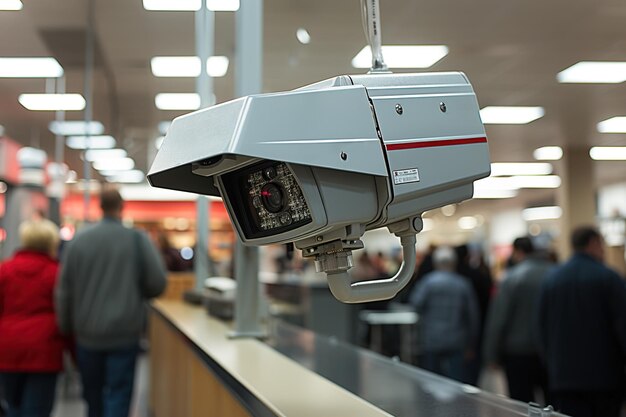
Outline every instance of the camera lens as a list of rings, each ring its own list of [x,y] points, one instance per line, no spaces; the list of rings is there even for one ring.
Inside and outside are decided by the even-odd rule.
[[[274,183],[268,183],[261,188],[261,194],[263,205],[268,212],[274,213],[281,212],[284,208],[284,194],[282,188],[278,184]]]
[[[273,180],[277,175],[276,169],[274,166],[270,166],[263,169],[263,175],[266,180]]]

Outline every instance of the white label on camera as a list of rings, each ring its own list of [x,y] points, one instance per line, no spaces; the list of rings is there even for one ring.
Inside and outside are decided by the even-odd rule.
[[[416,182],[420,181],[418,169],[408,169],[404,170],[399,170],[393,171],[394,184],[402,184]]]

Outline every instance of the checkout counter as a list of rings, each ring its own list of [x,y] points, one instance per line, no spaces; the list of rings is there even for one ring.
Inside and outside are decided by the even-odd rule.
[[[205,308],[174,300],[159,300],[152,303],[150,323],[151,355],[150,407],[155,417],[218,416],[250,416],[337,417],[418,416],[430,417],[445,416],[479,416],[502,417],[522,416],[543,417],[560,415],[482,391],[474,387],[463,385],[351,345],[275,319],[269,323],[267,340],[229,338],[230,324],[207,315]]]

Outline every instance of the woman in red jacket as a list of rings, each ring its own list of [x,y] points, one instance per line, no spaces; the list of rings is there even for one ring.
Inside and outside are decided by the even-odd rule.
[[[62,356],[65,343],[56,324],[53,301],[53,293],[58,271],[58,263],[54,258],[59,241],[58,228],[49,220],[35,220],[22,223],[19,230],[22,247],[11,258],[0,264],[0,384],[4,387],[5,399],[8,404],[8,416],[34,416],[49,417],[53,408],[57,375],[62,369]]]

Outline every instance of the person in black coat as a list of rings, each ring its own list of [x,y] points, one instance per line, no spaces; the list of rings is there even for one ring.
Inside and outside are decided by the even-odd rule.
[[[567,262],[548,275],[542,288],[539,306],[539,343],[547,365],[551,398],[557,411],[578,417],[618,417],[622,406],[626,359],[626,282],[615,272],[603,264],[604,252],[602,237],[594,227],[580,227],[573,232],[571,242],[575,253]]]

